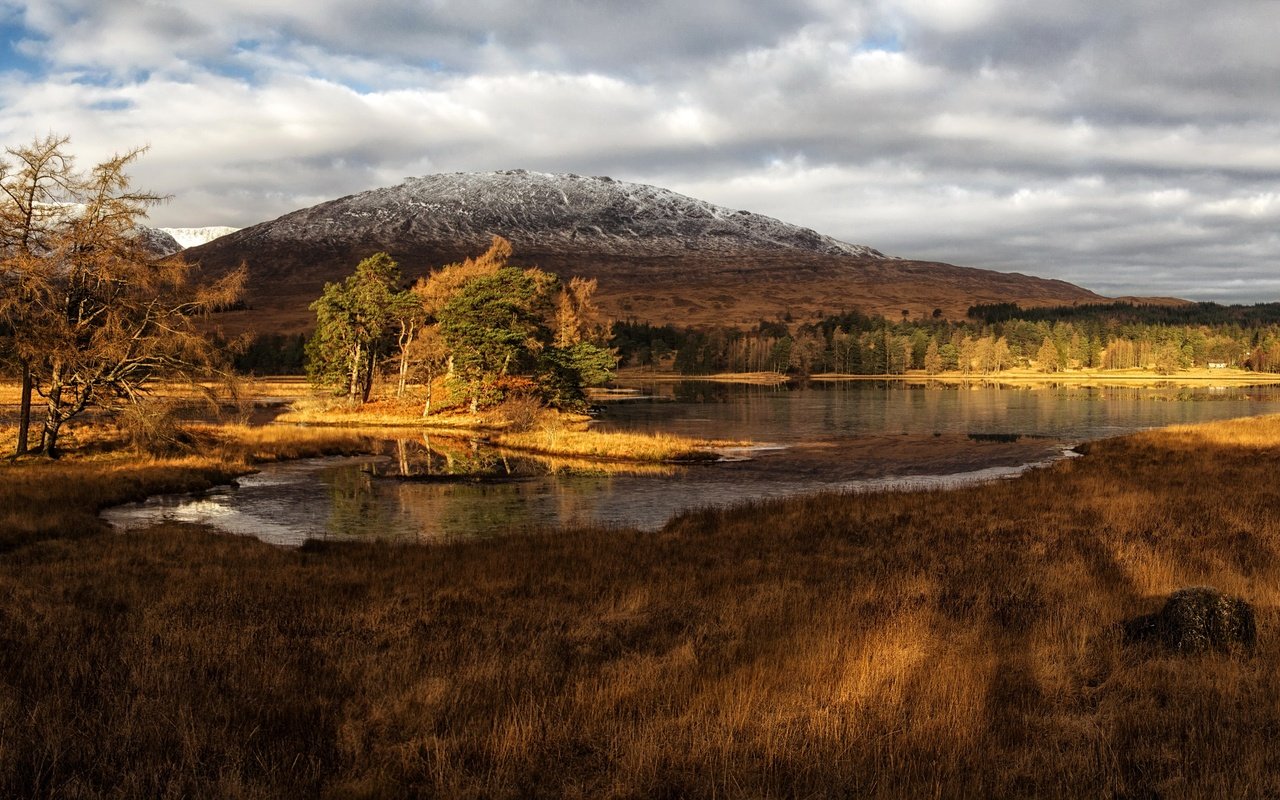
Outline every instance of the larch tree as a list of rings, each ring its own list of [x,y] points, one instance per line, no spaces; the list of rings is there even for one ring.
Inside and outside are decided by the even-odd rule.
[[[58,248],[56,241],[65,231],[66,223],[72,213],[77,181],[72,158],[66,151],[69,137],[50,134],[25,146],[7,148],[0,166],[0,323],[3,327],[7,355],[16,362],[21,380],[19,422],[15,455],[22,455],[28,451],[33,394],[32,361],[39,356],[38,349],[30,339],[31,319],[36,307],[34,301],[41,293],[40,288],[48,277],[49,264],[46,258]]]
[[[617,354],[607,346],[609,328],[593,299],[598,284],[595,279],[585,279],[574,276],[561,287],[556,306],[553,341],[541,352],[538,368],[538,383],[544,397],[551,405],[559,407],[581,406],[585,400],[584,387],[600,385],[608,380],[617,364]]]
[[[924,368],[927,374],[932,375],[939,374],[943,369],[943,359],[936,339],[930,339],[924,358]]]
[[[194,326],[195,317],[235,301],[243,285],[243,270],[205,288],[193,288],[188,280],[188,266],[180,261],[156,262],[136,232],[149,207],[164,199],[154,193],[133,191],[127,169],[146,149],[139,148],[100,163],[85,175],[73,175],[67,183],[71,211],[46,220],[40,231],[44,241],[26,257],[27,270],[19,291],[24,308],[14,339],[19,358],[29,364],[32,387],[43,400],[45,411],[39,450],[47,456],[57,456],[60,433],[67,422],[92,406],[111,408],[117,402],[134,403],[145,397],[150,383],[159,378],[193,378],[205,374],[218,358],[215,349]],[[60,149],[67,140],[55,139]]]
[[[1060,354],[1057,347],[1050,337],[1045,337],[1042,344],[1039,349],[1036,359],[1040,371],[1048,373],[1055,373],[1061,370],[1061,361]]]

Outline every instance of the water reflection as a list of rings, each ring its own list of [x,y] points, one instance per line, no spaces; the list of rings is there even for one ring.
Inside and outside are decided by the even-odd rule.
[[[309,538],[423,540],[502,535],[531,527],[601,524],[658,529],[673,515],[686,509],[826,490],[851,491],[948,485],[1008,475],[1060,456],[1072,443],[1152,426],[1258,414],[1280,409],[1280,392],[1272,387],[1224,390],[1061,387],[1056,389],[970,385],[905,386],[899,383],[785,387],[692,383],[642,386],[628,400],[607,406],[598,423],[606,429],[668,431],[703,437],[773,443],[710,466],[638,465],[513,454],[461,437],[392,433],[367,458],[315,460],[271,465],[241,480],[239,489],[221,489],[196,498],[160,498],[107,511],[104,516],[121,527],[139,527],[165,519],[199,522],[280,544],[297,545]]]

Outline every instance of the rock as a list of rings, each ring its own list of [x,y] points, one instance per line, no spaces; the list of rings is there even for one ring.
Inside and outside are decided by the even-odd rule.
[[[1199,653],[1211,649],[1226,651],[1238,646],[1251,651],[1256,643],[1256,623],[1253,608],[1242,599],[1227,596],[1212,587],[1190,587],[1177,590],[1171,594],[1159,612],[1133,618],[1123,623],[1124,638],[1129,642],[1152,642],[1178,653]]]

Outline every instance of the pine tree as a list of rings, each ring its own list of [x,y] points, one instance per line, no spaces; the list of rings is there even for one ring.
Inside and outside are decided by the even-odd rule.
[[[540,271],[503,267],[491,275],[482,275],[463,284],[438,313],[440,332],[454,359],[454,367],[460,380],[467,388],[473,411],[481,405],[500,398],[499,380],[517,370],[532,371],[538,357],[552,338],[546,321],[551,313],[551,296],[555,283],[554,277]]]
[[[310,306],[317,315],[317,328],[307,347],[308,373],[315,385],[329,388],[337,394],[346,393],[349,402],[368,402],[378,362],[393,350],[394,336],[411,308],[407,293],[397,289],[401,279],[398,265],[386,252],[379,252],[359,262],[354,273],[341,283],[326,283],[321,297]]]

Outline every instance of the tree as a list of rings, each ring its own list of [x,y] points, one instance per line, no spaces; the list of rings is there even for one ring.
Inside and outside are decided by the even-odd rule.
[[[931,339],[926,350],[924,358],[924,368],[927,374],[931,375],[935,375],[941,372],[943,368],[943,361],[938,344],[936,339]]]
[[[216,362],[216,353],[210,342],[193,327],[194,317],[232,302],[241,293],[243,269],[206,288],[193,288],[188,281],[188,265],[179,261],[155,263],[136,231],[148,208],[163,199],[155,194],[131,190],[127,168],[146,150],[136,149],[98,164],[86,175],[71,175],[58,182],[76,203],[68,212],[49,215],[37,228],[40,238],[38,247],[25,255],[19,295],[26,306],[13,340],[19,359],[29,365],[33,390],[44,399],[45,413],[39,450],[49,457],[56,456],[62,426],[92,405],[109,406],[113,400],[135,403],[145,395],[148,383],[160,376],[196,378]],[[54,139],[57,148],[65,146],[66,139]]]
[[[75,193],[77,177],[73,170],[73,159],[66,151],[70,138],[51,134],[24,147],[6,149],[7,159],[0,161],[0,277],[3,281],[3,292],[0,296],[0,322],[5,328],[9,354],[18,362],[21,382],[19,423],[15,455],[27,453],[32,409],[33,379],[32,371],[33,345],[27,339],[39,285],[45,273],[43,258],[56,250],[55,241],[64,230],[66,221],[74,207],[70,202]]]
[[[500,393],[497,389],[498,380],[517,370],[533,371],[537,358],[550,340],[550,331],[546,322],[551,310],[551,294],[555,286],[555,277],[537,270],[522,270],[512,267],[503,267],[490,275],[483,275],[469,280],[445,303],[438,316],[441,333],[454,358],[454,368],[469,393],[473,412],[484,402],[496,399]]]
[[[326,283],[321,297],[310,306],[317,315],[317,328],[307,346],[308,374],[317,386],[328,387],[340,394],[345,391],[349,402],[368,401],[377,364],[390,352],[394,332],[401,331],[413,315],[406,294],[397,289],[401,279],[398,265],[386,252],[379,252],[359,262],[354,273],[341,283]]]
[[[555,333],[551,345],[543,350],[538,367],[538,384],[544,399],[551,405],[562,408],[583,406],[585,400],[585,387],[600,385],[608,381],[617,363],[617,355],[607,346],[608,328],[593,300],[597,285],[596,279],[587,280],[575,276],[562,286],[557,303],[555,319]]]
[[[1045,337],[1036,358],[1040,371],[1048,373],[1055,373],[1059,371],[1061,367],[1061,363],[1059,351],[1051,338]]]
[[[433,386],[436,378],[450,362],[450,355],[437,325],[423,327],[405,348],[404,356],[414,377],[422,376],[426,389],[426,396],[423,408],[422,416],[427,417],[431,411]]]

